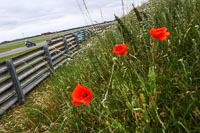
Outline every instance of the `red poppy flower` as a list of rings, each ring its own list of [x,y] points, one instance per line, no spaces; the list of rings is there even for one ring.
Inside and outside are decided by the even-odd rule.
[[[127,54],[128,46],[125,44],[120,44],[118,45],[117,45],[114,47],[112,52],[115,54],[117,54],[121,56],[125,56]]]
[[[79,105],[84,104],[88,106],[89,105],[92,98],[92,91],[85,87],[80,85],[81,84],[78,84],[73,91],[71,97],[72,95],[72,104],[75,106],[81,106]]]
[[[162,28],[156,28],[158,29],[154,28],[153,27],[150,31],[150,34],[153,38],[158,40],[162,42],[163,41],[169,37],[170,36],[170,32],[166,32],[167,30],[167,28],[165,27],[160,27]]]

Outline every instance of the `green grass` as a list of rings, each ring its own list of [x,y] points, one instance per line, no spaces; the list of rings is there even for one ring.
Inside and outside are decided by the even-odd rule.
[[[0,63],[5,61],[16,57],[24,54],[34,50],[38,48],[39,47],[35,48],[29,49],[20,53],[14,54],[9,56],[1,57],[0,59]]]
[[[11,44],[0,46],[0,53],[3,52],[9,51],[17,48],[24,47],[25,47],[25,46],[24,42],[11,42]],[[53,34],[55,35],[51,35],[44,37],[38,37],[30,39],[32,41],[35,43],[39,43],[52,38],[60,36],[60,33],[59,35],[57,34]],[[23,52],[7,56],[3,57],[0,57],[0,62],[2,62],[15,57],[22,55],[31,51],[35,49],[31,49],[29,50],[23,51]]]
[[[1,46],[0,47],[0,53],[12,50],[13,49],[20,48],[21,47],[25,47],[25,42],[23,41],[16,41],[18,42],[13,42],[6,44],[5,44]],[[31,41],[35,43],[39,43],[52,38],[60,36],[61,34],[52,34],[54,35],[42,36],[29,39]],[[65,33],[61,33],[63,34]]]
[[[199,124],[200,120],[200,65],[199,61],[200,51],[200,31],[199,27],[200,21],[200,1],[196,0],[160,0],[160,2],[156,1],[151,1],[142,8],[148,17],[139,22],[132,11],[124,20],[118,20],[117,29],[108,31],[103,35],[98,36],[90,42],[94,45],[75,57],[73,61],[57,70],[55,74],[45,81],[45,83],[41,84],[28,96],[24,105],[15,107],[1,118],[0,131],[5,132],[26,132],[30,131],[39,132],[75,132],[79,133],[86,132],[97,132],[101,133],[114,132],[135,132],[139,133],[146,132],[200,132],[200,128]],[[88,87],[93,91],[94,96],[89,106],[74,107],[71,103],[71,92],[78,83]],[[150,40],[149,31],[152,27],[161,27],[166,26],[171,35],[168,39],[161,43],[155,40]],[[120,57],[112,53],[112,50],[115,45],[125,42],[129,47],[128,54],[124,57]]]
[[[16,43],[12,45],[6,46],[8,45],[2,46],[0,46],[0,53],[7,52],[5,51],[10,51],[10,50],[22,47],[25,47],[25,44],[22,42],[23,43],[19,42],[21,43]]]

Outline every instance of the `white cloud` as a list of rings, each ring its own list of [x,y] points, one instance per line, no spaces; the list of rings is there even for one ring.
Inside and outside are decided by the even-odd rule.
[[[70,28],[86,25],[87,24],[85,19],[86,15],[86,11],[83,4],[83,0],[78,0],[81,7],[84,12],[85,16],[84,16],[79,8],[76,0],[16,0],[7,0],[5,1],[1,1],[0,8],[0,42],[2,41],[11,40],[24,37],[25,36],[30,36],[40,34],[45,32],[54,31],[64,30]],[[102,22],[101,14],[100,9],[103,15],[104,21],[109,20],[114,20],[114,13],[121,17],[122,13],[122,9],[121,0],[85,0],[88,9],[92,17],[93,21]],[[132,4],[133,0],[124,0],[125,6],[125,10]],[[136,6],[141,0],[134,0]],[[87,23],[89,20],[87,17]]]

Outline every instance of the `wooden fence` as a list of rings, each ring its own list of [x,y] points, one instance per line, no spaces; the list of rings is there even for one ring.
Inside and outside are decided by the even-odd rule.
[[[49,44],[41,47],[40,47],[32,51],[17,57],[11,59],[4,62],[0,63],[0,116],[9,108],[16,103],[23,104],[25,101],[25,95],[41,82],[45,79],[58,68],[58,67],[67,62],[66,55],[72,55],[76,53],[81,48],[80,43],[85,40],[86,40],[92,36],[97,32],[102,32],[102,30],[112,25],[108,23],[109,24],[99,25],[95,27],[95,33],[94,31],[94,27],[79,31],[75,33],[71,33],[61,36],[57,38],[53,38]]]

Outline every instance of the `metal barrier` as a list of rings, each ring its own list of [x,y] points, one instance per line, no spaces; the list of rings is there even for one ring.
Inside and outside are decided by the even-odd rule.
[[[86,30],[82,30],[75,33],[71,33],[52,39],[50,43],[46,46],[41,47],[20,56],[13,58],[2,63],[0,63],[0,116],[8,109],[17,102],[22,105],[25,101],[25,95],[46,78],[52,73],[60,66],[67,62],[66,55],[72,55],[77,52],[81,48],[80,43],[86,40],[94,35],[94,31],[89,28]],[[102,28],[98,26],[95,32],[102,31]],[[103,29],[111,25],[110,24],[106,24],[108,25],[103,25]],[[81,40],[80,38],[81,35]]]

